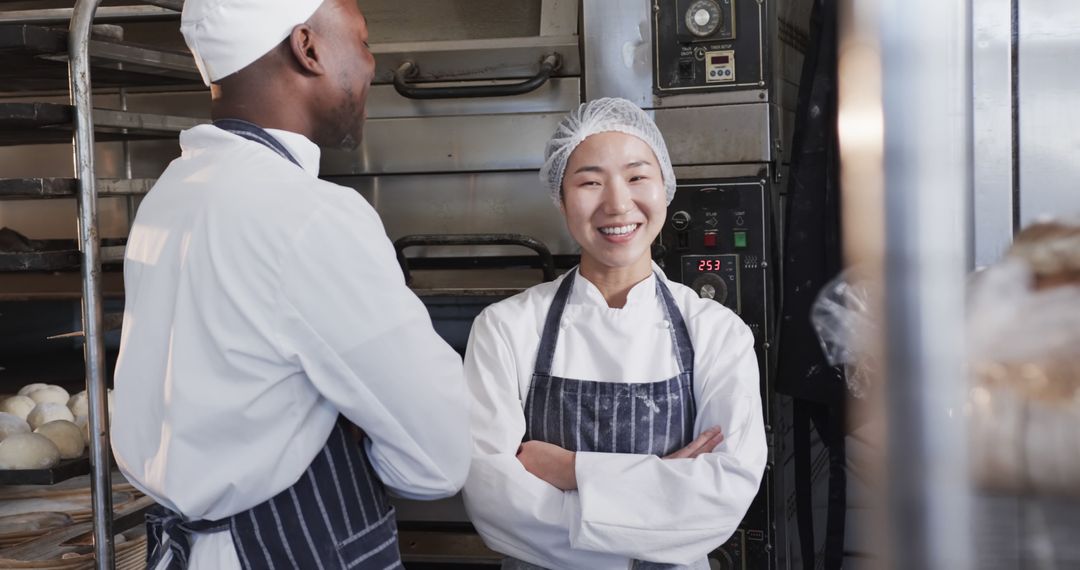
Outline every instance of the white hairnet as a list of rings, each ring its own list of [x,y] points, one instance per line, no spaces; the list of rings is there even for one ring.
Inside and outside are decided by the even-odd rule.
[[[206,86],[242,69],[263,56],[289,36],[295,27],[306,22],[322,4],[324,0],[185,0],[183,8],[180,28]]]
[[[553,199],[557,205],[561,203],[561,188],[569,157],[581,142],[591,135],[606,132],[620,132],[637,137],[650,146],[658,161],[666,191],[668,204],[673,199],[676,187],[675,177],[666,145],[659,130],[651,118],[639,107],[624,98],[602,98],[584,103],[562,120],[546,146],[544,163],[539,172],[540,180],[549,190]]]

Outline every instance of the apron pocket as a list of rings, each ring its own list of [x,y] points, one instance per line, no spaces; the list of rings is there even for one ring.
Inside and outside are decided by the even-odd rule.
[[[342,561],[343,567],[349,569],[357,569],[401,567],[395,515],[395,511],[392,506],[387,514],[371,526],[345,539],[337,545],[338,555]]]

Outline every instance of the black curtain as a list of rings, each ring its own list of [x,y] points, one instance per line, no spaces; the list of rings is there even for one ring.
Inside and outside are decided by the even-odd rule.
[[[842,269],[839,151],[837,129],[837,0],[816,0],[812,9],[809,46],[804,61],[796,113],[785,222],[781,321],[779,327],[780,351],[778,361],[777,391],[794,397],[793,416],[797,517],[804,568],[816,568],[811,500],[810,428],[812,423],[829,453],[829,497],[823,568],[834,569],[842,566],[846,487],[844,442],[846,388],[841,369],[828,365],[808,316],[817,294]]]

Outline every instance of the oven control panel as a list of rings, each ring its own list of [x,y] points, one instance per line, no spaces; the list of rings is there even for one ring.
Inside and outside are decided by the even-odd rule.
[[[673,95],[682,93],[764,87],[762,30],[764,2],[752,0],[655,0],[653,18],[654,90],[661,95]]]
[[[769,357],[772,341],[773,291],[772,282],[775,265],[772,255],[772,209],[771,186],[758,177],[708,180],[680,180],[673,200],[668,209],[668,219],[661,233],[664,269],[669,279],[687,285],[700,297],[726,306],[739,316],[753,332],[761,377],[762,404],[766,425],[772,424],[772,412],[769,403],[773,397]],[[733,538],[710,555],[715,567],[727,569],[776,569],[775,533],[771,523],[774,506],[774,486],[771,472],[767,469],[761,489]]]
[[[772,269],[768,262],[771,247],[768,199],[765,187],[759,179],[742,181],[732,180],[696,183],[680,183],[674,199],[668,209],[668,219],[661,234],[665,270],[669,277],[690,287],[701,297],[723,304],[739,315],[754,333],[758,350],[762,356],[771,335],[770,317],[774,309],[770,303]]]

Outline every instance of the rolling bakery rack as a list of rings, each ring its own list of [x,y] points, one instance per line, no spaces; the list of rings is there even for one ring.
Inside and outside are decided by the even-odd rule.
[[[113,569],[119,562],[113,533],[141,524],[143,511],[153,503],[145,496],[121,506],[114,522],[105,366],[102,264],[122,263],[123,245],[102,245],[98,227],[98,196],[121,196],[129,199],[129,213],[133,211],[135,198],[148,192],[154,180],[127,177],[99,180],[95,178],[94,142],[119,141],[167,139],[203,121],[194,118],[126,111],[125,88],[201,84],[191,55],[179,50],[167,50],[123,41],[121,29],[93,25],[100,0],[77,0],[73,9],[11,10],[0,12],[0,91],[7,97],[68,89],[69,104],[21,100],[0,102],[0,146],[72,142],[75,171],[74,178],[0,178],[0,200],[76,198],[78,206],[78,248],[48,240],[22,240],[0,252],[0,270],[16,287],[6,287],[0,298],[9,301],[32,300],[38,290],[47,298],[73,297],[70,292],[28,285],[30,293],[17,292],[24,276],[28,283],[49,282],[46,272],[65,272],[69,277],[77,271],[81,279],[81,312],[86,386],[89,402],[91,518],[4,551],[3,557],[40,561],[50,547],[92,531],[93,562],[86,555],[78,566],[73,562],[64,566]],[[177,19],[183,0],[148,0],[145,6],[108,6],[100,11],[110,19]],[[119,88],[123,109],[92,108],[91,69],[96,79],[95,87]],[[54,26],[67,22],[67,31]]]

